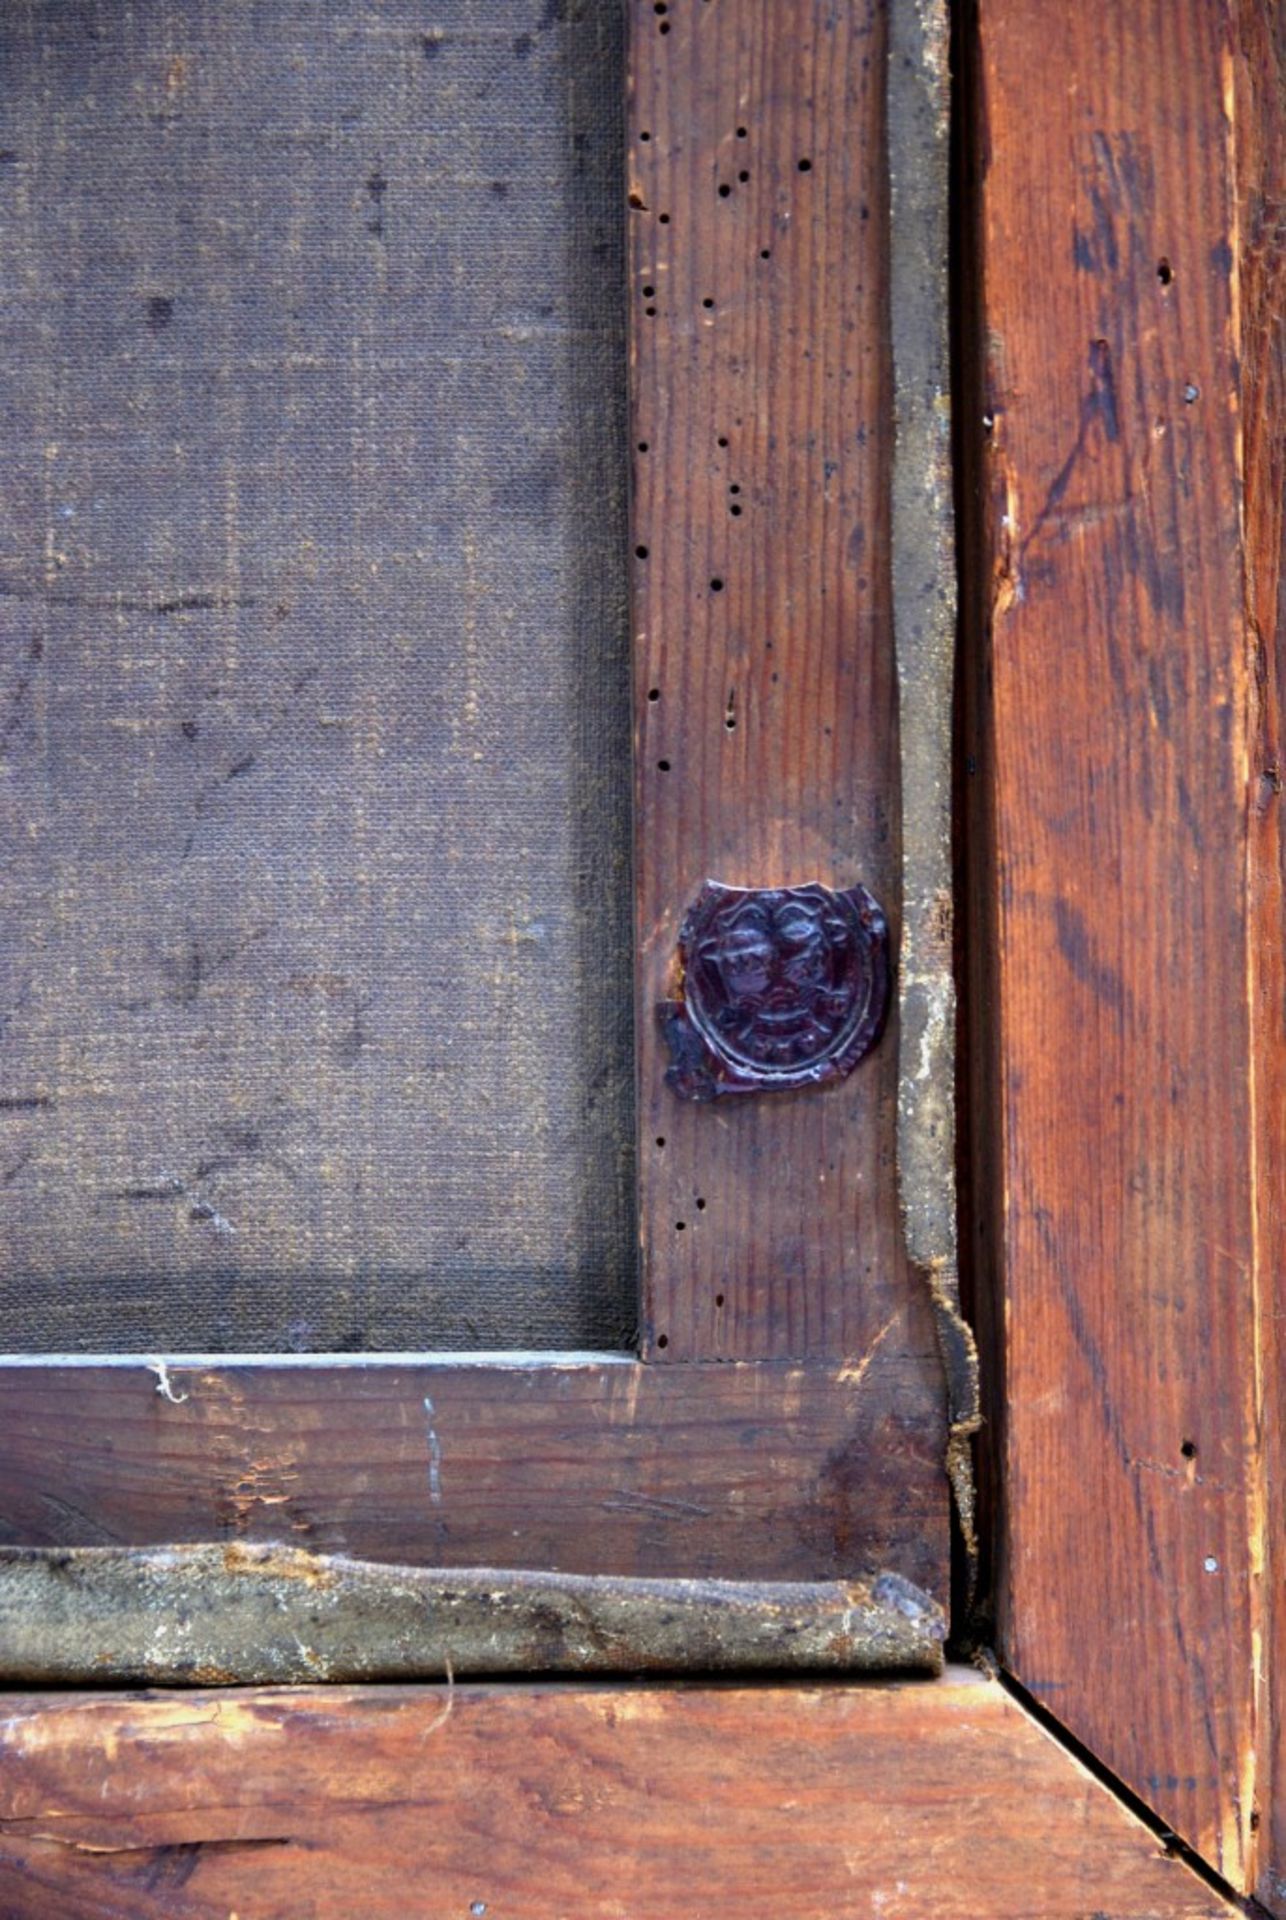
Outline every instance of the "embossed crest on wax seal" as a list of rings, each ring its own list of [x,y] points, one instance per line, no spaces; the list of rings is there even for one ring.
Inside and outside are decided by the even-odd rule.
[[[878,1038],[887,1008],[889,982],[888,929],[882,910],[864,886],[837,892],[818,883],[775,889],[733,888],[708,880],[686,915],[680,933],[674,994],[657,1008],[672,1058],[665,1081],[681,1097],[706,1101],[724,1094],[781,1090],[818,1085],[847,1075]]]

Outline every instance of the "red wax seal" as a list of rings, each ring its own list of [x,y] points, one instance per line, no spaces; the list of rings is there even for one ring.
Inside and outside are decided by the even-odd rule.
[[[665,1081],[681,1097],[706,1101],[724,1094],[784,1090],[818,1085],[847,1075],[877,1039],[887,1010],[889,982],[888,929],[882,910],[864,886],[837,892],[818,883],[775,889],[733,888],[708,880],[686,915],[680,933],[675,994],[657,1007],[672,1057]]]

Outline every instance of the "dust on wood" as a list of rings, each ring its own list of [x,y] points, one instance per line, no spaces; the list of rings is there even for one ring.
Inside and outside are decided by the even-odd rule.
[[[237,1545],[156,1548],[0,1548],[0,1683],[11,1685],[228,1685],[410,1679],[477,1674],[800,1671],[939,1671],[946,1621],[936,1602],[906,1579],[886,1571],[865,1582],[787,1583],[644,1579],[500,1569],[410,1567],[313,1553],[295,1547]]]

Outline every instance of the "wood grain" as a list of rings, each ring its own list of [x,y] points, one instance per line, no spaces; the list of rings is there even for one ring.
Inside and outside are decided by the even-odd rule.
[[[269,1540],[365,1558],[454,1567],[494,1565],[575,1572],[769,1579],[840,1577],[890,1569],[944,1600],[948,1552],[942,1413],[932,1386],[932,1348],[906,1354],[890,1341],[865,1367],[744,1365],[660,1368],[627,1361],[538,1358],[527,1364],[390,1359],[324,1364],[272,1362],[129,1363],[0,1364],[0,1541],[24,1547]]]
[[[638,994],[645,1351],[653,1358],[858,1356],[878,1338],[901,1342],[921,1311],[903,1260],[894,1177],[896,1032],[840,1086],[690,1106],[667,1089],[656,1019],[684,910],[708,877],[733,885],[868,884],[897,928],[900,907],[895,697],[888,575],[890,420],[883,9],[872,0],[837,9],[823,0],[733,0],[656,9],[651,0],[632,0],[630,168]]]
[[[1246,371],[1248,260],[1235,183],[1237,89],[1227,10],[1206,0],[1150,0],[1123,8],[980,0],[972,133],[979,186],[981,405],[965,434],[984,440],[986,604],[969,643],[978,819],[995,827],[972,933],[995,953],[994,1001],[975,1007],[975,1050],[996,1049],[994,1109],[980,1123],[996,1140],[998,1326],[1003,1326],[1005,1535],[999,1592],[1003,1654],[1031,1691],[1230,1880],[1248,1887],[1266,1802],[1256,1724],[1265,1516],[1258,1451],[1264,1361],[1257,1312],[1273,1259],[1263,1217],[1261,1156],[1281,1143],[1260,1062],[1281,1052],[1280,994],[1264,1019],[1249,902],[1263,862],[1255,819],[1273,782],[1259,752],[1256,644],[1244,601],[1243,519],[1279,539],[1279,508],[1248,501],[1245,459],[1280,463],[1280,422],[1251,425],[1263,379]]]
[[[901,1256],[892,1161],[897,1050],[891,1036],[844,1086],[724,1114],[698,1113],[663,1094],[651,1015],[681,911],[703,878],[868,880],[896,918],[898,862],[893,660],[887,627],[888,417],[882,11],[873,3],[841,16],[815,0],[722,0],[718,9],[634,7],[633,212],[635,339],[632,389],[637,475],[638,660],[645,1239],[651,1264],[644,1351],[664,1367],[608,1358],[435,1362],[419,1358],[288,1361],[0,1365],[0,1540],[34,1546],[276,1540],[382,1560],[629,1574],[824,1578],[890,1569],[944,1599],[947,1541],[942,1384],[927,1302]],[[435,39],[414,70],[452,54]]]
[[[1249,882],[1255,1090],[1256,1222],[1263,1276],[1257,1303],[1263,1328],[1257,1410],[1266,1449],[1263,1510],[1256,1521],[1263,1534],[1262,1590],[1266,1609],[1258,1707],[1262,1809],[1254,1882],[1256,1894],[1276,1915],[1286,1915],[1286,1333],[1286,1213],[1282,1199],[1283,1136],[1286,1131],[1286,839],[1283,835],[1283,686],[1286,682],[1286,598],[1283,594],[1284,529],[1286,525],[1286,13],[1259,0],[1240,0],[1233,12],[1233,116],[1239,288],[1239,349],[1243,378],[1245,576],[1248,626],[1254,641],[1257,708],[1251,751]]]
[[[420,1687],[204,1693],[117,1698],[11,1696],[0,1702],[0,1904],[28,1920],[198,1920],[285,1920],[285,1916],[525,1920],[581,1915],[654,1920],[734,1914],[741,1920],[778,1920],[781,1913],[975,1920],[1206,1920],[1232,1912],[992,1683],[959,1671],[943,1682],[758,1689]]]

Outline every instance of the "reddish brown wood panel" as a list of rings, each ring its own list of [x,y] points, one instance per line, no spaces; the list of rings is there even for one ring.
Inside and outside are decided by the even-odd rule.
[[[133,1697],[9,1696],[0,1705],[0,1902],[28,1920],[125,1920],[290,1916],[502,1920],[578,1915],[657,1920],[730,1914],[749,1920],[792,1914],[967,1920],[1211,1920],[1232,1912],[989,1681],[959,1672],[943,1682],[815,1689],[407,1688],[272,1690]]]
[[[922,1312],[903,1258],[893,1170],[897,1052],[893,1030],[841,1085],[689,1104],[663,1085],[667,1058],[657,1022],[684,912],[707,878],[742,886],[866,883],[896,925],[899,906],[898,780],[888,570],[890,429],[883,7],[870,0],[840,9],[823,0],[687,0],[667,8],[633,0],[632,97],[629,126],[634,493],[640,1148],[646,1351],[664,1359],[865,1354],[875,1342],[920,1344]]]
[[[1286,860],[1281,797],[1283,782],[1282,689],[1286,675],[1286,598],[1283,594],[1283,544],[1286,525],[1286,13],[1262,0],[1238,0],[1235,16],[1232,110],[1235,141],[1243,407],[1247,617],[1255,646],[1256,730],[1251,746],[1250,881],[1254,1037],[1257,1102],[1255,1139],[1257,1218],[1263,1281],[1258,1305],[1266,1325],[1261,1370],[1256,1387],[1267,1450],[1262,1578],[1267,1609],[1258,1708],[1263,1743],[1261,1827],[1254,1888],[1275,1914],[1286,1914],[1286,1482],[1286,1219],[1282,1191],[1283,1133],[1286,1128]]]
[[[0,1541],[23,1545],[155,1544],[209,1540],[270,1540],[377,1559],[446,1566],[514,1566],[594,1573],[703,1575],[770,1580],[893,1569],[944,1600],[947,1524],[941,1411],[926,1390],[932,1355],[900,1352],[891,1342],[864,1367],[736,1365],[667,1369],[614,1359],[501,1363],[171,1363],[162,1376],[146,1364],[0,1365]]]
[[[965,436],[985,437],[987,603],[971,661],[978,729],[968,748],[994,829],[995,890],[972,932],[996,953],[995,1002],[979,1009],[975,1040],[999,1048],[996,1108],[983,1120],[996,1141],[1005,1428],[1000,1460],[1008,1508],[1000,1586],[1002,1653],[1033,1693],[1234,1883],[1247,1886],[1266,1803],[1256,1736],[1256,1668],[1262,1653],[1263,1499],[1258,1453],[1263,1358],[1256,1316],[1269,1253],[1255,1205],[1268,1127],[1260,1062],[1281,1045],[1280,1002],[1266,1025],[1250,996],[1256,978],[1247,884],[1259,856],[1249,831],[1274,777],[1257,762],[1257,661],[1244,601],[1244,456],[1256,384],[1246,360],[1248,260],[1235,189],[1236,77],[1228,9],[1209,0],[1146,0],[1130,7],[980,0],[973,130],[980,183],[982,394]]]

